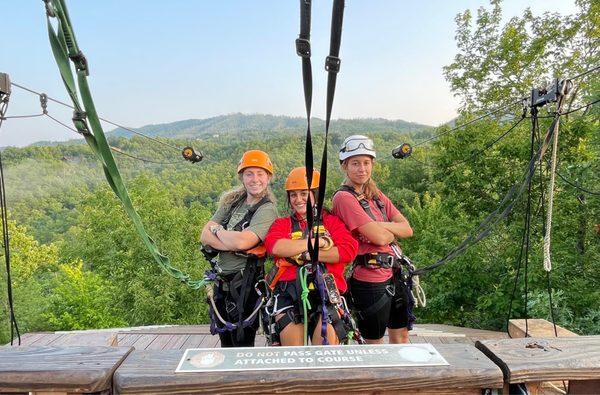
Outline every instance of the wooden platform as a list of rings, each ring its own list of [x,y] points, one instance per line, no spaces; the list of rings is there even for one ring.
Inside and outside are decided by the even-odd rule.
[[[111,347],[46,347],[25,346],[23,347],[6,347],[0,349],[0,393],[13,392],[47,391],[67,393],[96,393],[111,390],[113,383],[113,374],[133,348]]]
[[[22,345],[33,346],[121,346],[132,347],[138,350],[184,350],[188,348],[211,348],[220,347],[219,338],[210,334],[209,325],[197,325],[195,326],[159,326],[82,331],[29,333],[21,337]],[[457,327],[447,325],[423,324],[415,327],[409,338],[411,343],[452,344],[469,344],[474,345],[477,340],[500,339],[509,337],[506,333]],[[255,346],[266,346],[265,336],[257,335]]]
[[[215,393],[252,393],[343,392],[378,393],[391,392],[398,393],[481,394],[481,388],[501,388],[503,383],[501,370],[472,345],[464,344],[440,344],[435,346],[442,356],[449,362],[450,366],[431,366],[374,368],[286,370],[204,373],[173,373],[183,354],[183,350],[153,351],[149,350],[133,352],[115,373],[114,380],[115,393],[128,394]]]
[[[444,325],[417,325],[410,335],[410,343],[431,343],[450,364],[449,366],[327,369],[253,371],[210,373],[175,373],[175,369],[186,348],[219,348],[218,337],[210,335],[208,325],[192,326],[160,326],[65,332],[30,333],[22,336],[22,347],[0,346],[0,392],[14,391],[58,391],[64,394],[88,392],[141,393],[178,393],[219,392],[223,393],[294,392],[356,392],[433,393],[441,394],[458,393],[480,393],[484,389],[501,389],[503,384],[524,382],[533,385],[548,380],[568,380],[585,386],[577,393],[600,392],[600,336],[539,339],[535,338],[509,339],[506,333],[473,329]],[[264,346],[264,337],[258,335],[256,346]]]

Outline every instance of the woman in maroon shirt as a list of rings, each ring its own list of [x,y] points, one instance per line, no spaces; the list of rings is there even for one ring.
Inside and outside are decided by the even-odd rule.
[[[274,319],[281,346],[304,345],[303,307],[301,299],[302,289],[298,276],[299,268],[311,262],[307,250],[306,230],[307,226],[307,203],[309,195],[314,203],[319,180],[319,172],[314,171],[309,191],[305,167],[292,169],[285,182],[288,204],[292,211],[291,216],[277,219],[271,226],[264,243],[268,253],[275,257],[276,274],[274,279],[269,279],[274,292],[272,303],[267,309]],[[319,231],[319,261],[324,264],[326,270],[324,276],[335,281],[329,283],[328,291],[334,282],[339,295],[327,294],[325,303],[330,322],[327,326],[325,344],[338,344],[346,338],[348,333],[343,333],[339,306],[334,302],[348,289],[344,277],[344,269],[356,256],[358,243],[338,218],[324,210]],[[311,268],[308,281],[310,308],[308,312],[308,332],[312,334],[312,344],[321,344],[322,328],[322,308],[323,304],[315,268]]]
[[[411,237],[413,232],[409,222],[382,192],[377,187],[371,176],[376,155],[372,139],[362,135],[354,135],[346,138],[339,154],[340,163],[346,177],[342,186],[333,196],[333,213],[341,219],[359,242],[358,256],[355,261],[350,282],[350,289],[354,303],[353,309],[356,314],[358,326],[367,343],[382,343],[385,330],[389,329],[389,343],[408,343],[408,332],[414,319],[412,312],[412,298],[409,287],[402,278],[399,267],[402,263],[402,253],[395,239]]]

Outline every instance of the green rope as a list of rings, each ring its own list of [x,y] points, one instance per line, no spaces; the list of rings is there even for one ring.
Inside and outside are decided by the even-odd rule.
[[[100,123],[87,80],[89,73],[87,62],[77,44],[64,0],[47,0],[46,4],[54,13],[57,19],[57,32],[51,24],[51,15],[47,16],[48,33],[51,47],[66,89],[73,103],[75,110],[73,122],[77,130],[82,134],[96,156],[102,164],[106,178],[111,188],[120,200],[126,212],[132,221],[143,242],[156,261],[168,274],[194,289],[199,289],[206,284],[205,280],[191,280],[189,276],[171,265],[169,258],[160,252],[155,242],[147,233],[140,217],[135,209],[121,176]],[[77,86],[71,68],[70,60],[74,62],[77,78]],[[81,98],[82,108],[77,91],[78,86]]]
[[[309,295],[310,291],[308,287],[308,271],[306,266],[301,266],[298,273],[302,290],[301,295],[301,299],[303,308],[304,326],[304,346],[308,345],[308,311],[312,308],[309,299]]]

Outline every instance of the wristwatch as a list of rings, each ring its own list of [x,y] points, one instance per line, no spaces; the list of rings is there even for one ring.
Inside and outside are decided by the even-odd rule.
[[[212,234],[216,236],[219,231],[224,229],[222,225],[218,224],[220,225],[211,225],[209,229]]]

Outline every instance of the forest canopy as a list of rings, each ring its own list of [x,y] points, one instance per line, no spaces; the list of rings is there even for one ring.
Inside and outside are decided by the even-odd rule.
[[[362,133],[373,137],[379,154],[373,178],[406,216],[414,229],[414,237],[401,243],[405,252],[420,268],[435,263],[465,239],[496,208],[513,185],[519,183],[529,161],[532,135],[536,150],[551,122],[553,103],[542,110],[538,132],[526,118],[520,105],[507,106],[554,79],[577,76],[600,65],[600,4],[596,1],[577,1],[578,13],[567,16],[550,13],[535,15],[529,10],[503,24],[501,1],[492,0],[489,7],[456,15],[457,54],[443,70],[452,90],[462,100],[460,117],[435,129],[395,120],[340,120],[333,123],[330,139],[327,202],[343,180],[336,163],[337,148],[347,134]],[[63,330],[161,324],[196,324],[209,322],[203,291],[188,289],[160,269],[142,243],[119,202],[104,180],[101,167],[87,145],[76,142],[3,149],[6,182],[15,313],[22,333],[45,330]],[[531,184],[531,226],[528,281],[524,281],[522,247],[527,198],[525,193],[511,211],[484,239],[450,262],[420,278],[429,303],[416,311],[419,323],[436,323],[497,330],[505,329],[507,318],[525,317],[554,318],[561,325],[580,334],[600,334],[600,132],[599,106],[586,106],[600,97],[600,71],[577,77],[563,111],[579,110],[561,117],[558,148],[558,171],[554,199],[552,242],[553,270],[548,276],[542,267],[542,249],[549,169],[547,161],[539,163]],[[115,156],[133,200],[148,231],[175,266],[199,280],[209,266],[199,252],[198,232],[214,211],[220,194],[238,183],[234,169],[241,154],[250,147],[270,153],[276,172],[273,187],[281,216],[287,213],[282,185],[288,170],[304,164],[303,122],[293,118],[235,114],[207,122],[191,120],[169,125],[152,125],[146,132],[175,146],[194,145],[206,156],[198,165],[185,162],[177,152],[117,129],[110,137],[110,145],[124,152],[165,164],[143,162],[115,152]],[[10,340],[5,272],[0,285],[0,344]],[[391,159],[391,149],[404,142],[416,144],[412,157],[402,160]],[[461,128],[454,129],[504,105],[506,109]],[[315,151],[319,153],[323,143],[322,133],[316,132]],[[417,144],[437,135],[429,144]]]

